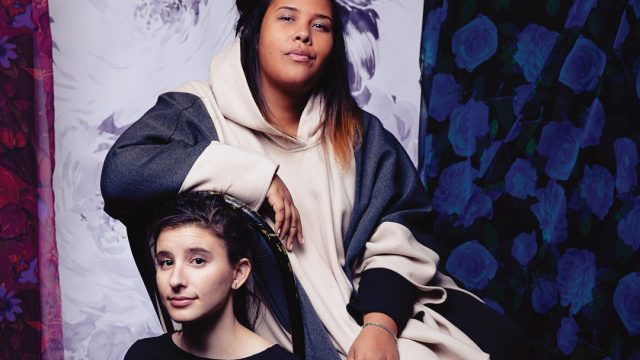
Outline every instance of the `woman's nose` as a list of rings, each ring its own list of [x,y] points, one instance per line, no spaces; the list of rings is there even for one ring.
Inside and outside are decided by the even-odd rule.
[[[174,266],[169,279],[169,284],[173,289],[178,288],[186,286],[186,283],[182,268],[182,267],[178,266]]]
[[[302,28],[298,30],[295,35],[295,40],[306,44],[310,44],[311,43],[311,39],[309,33],[309,32],[306,28]]]

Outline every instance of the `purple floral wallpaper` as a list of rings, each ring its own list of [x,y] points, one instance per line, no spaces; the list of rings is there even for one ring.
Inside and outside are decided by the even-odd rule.
[[[640,198],[638,188],[638,146],[640,142],[640,57],[640,5],[639,1],[552,0],[530,3],[507,1],[446,0],[425,2],[422,45],[422,91],[419,172],[433,200],[436,236],[452,250],[443,259],[447,271],[466,288],[476,291],[490,306],[518,321],[533,338],[540,359],[640,359]]]
[[[106,152],[123,130],[154,104],[158,95],[189,80],[207,79],[211,57],[231,40],[236,13],[233,0],[50,0],[55,86],[55,135],[56,165],[53,176],[62,304],[65,359],[121,359],[127,349],[136,339],[159,334],[161,328],[132,259],[123,225],[104,214],[99,189],[99,175]],[[422,4],[420,0],[389,1],[385,0],[339,0],[340,5],[348,9],[346,28],[351,61],[350,80],[353,91],[361,105],[381,118],[387,128],[399,138],[417,163],[417,154],[420,95],[419,79],[420,75],[419,59]],[[408,41],[393,41],[401,36]],[[398,25],[397,18],[406,19]]]

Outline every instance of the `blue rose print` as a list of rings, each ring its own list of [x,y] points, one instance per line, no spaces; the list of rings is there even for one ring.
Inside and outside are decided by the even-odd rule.
[[[534,280],[532,292],[532,305],[535,311],[540,314],[544,314],[550,311],[558,302],[558,290],[555,282],[552,280],[545,277],[539,277]]]
[[[535,168],[526,160],[520,158],[516,159],[507,172],[505,176],[505,191],[515,198],[525,199],[529,196],[535,195],[535,190],[537,179],[537,174]]]
[[[573,169],[579,152],[580,144],[580,131],[574,127],[572,123],[567,120],[562,122],[551,122],[544,126],[537,149],[538,153],[549,157],[545,167],[545,171],[549,177],[559,180],[567,180]]]
[[[477,171],[471,167],[470,160],[460,162],[456,163],[443,170],[440,176],[438,185],[435,191],[433,203],[435,210],[446,215],[457,214],[462,214],[469,200],[473,194],[476,187],[473,183],[477,176]]]
[[[639,69],[636,74],[636,94],[640,99],[640,69]]]
[[[574,319],[570,316],[561,319],[561,324],[558,330],[557,335],[557,341],[558,347],[563,354],[568,356],[573,352],[577,343],[577,338],[578,326]]]
[[[615,140],[614,145],[614,149],[616,160],[616,190],[620,193],[626,193],[635,190],[637,183],[637,179],[636,168],[638,164],[638,155],[636,143],[628,138],[620,138]]]
[[[430,173],[434,170],[434,160],[433,162],[435,156],[432,144],[433,140],[433,135],[429,135],[424,138],[423,155],[424,160],[421,168],[420,169],[420,175],[421,179],[426,179],[434,174]]]
[[[604,71],[606,64],[606,54],[601,50],[592,42],[584,37],[580,36],[577,40],[573,48],[567,56],[560,72],[559,81],[570,88],[576,93],[580,93],[594,90],[598,82]]]
[[[640,272],[635,272],[627,275],[620,279],[616,287],[613,297],[613,304],[616,311],[628,332],[632,336],[640,334]]]
[[[459,86],[454,79],[453,75],[449,74],[440,73],[433,76],[433,81],[431,97],[429,103],[429,115],[438,121],[444,121],[451,111],[453,107],[457,104]]]
[[[600,140],[605,123],[605,114],[603,106],[599,99],[596,98],[592,104],[587,110],[583,126],[581,130],[581,147],[583,148],[587,146],[598,145]]]
[[[497,29],[493,22],[486,16],[481,14],[454,33],[452,41],[452,51],[455,56],[455,62],[457,66],[470,72],[491,57],[496,52],[498,44]]]
[[[527,84],[518,87],[515,89],[516,93],[513,102],[513,111],[517,118],[520,115],[522,108],[528,99],[530,95],[535,88],[535,84]]]
[[[624,10],[621,19],[614,43],[613,48],[618,51],[626,39],[629,33],[629,23],[626,17],[627,17],[626,10]]]
[[[536,191],[536,196],[538,203],[531,205],[530,209],[534,213],[538,220],[542,234],[543,240],[548,243],[553,243],[557,244],[563,242],[567,237],[566,201],[564,189],[551,180],[545,188]]]
[[[592,8],[597,7],[597,0],[574,0],[574,1],[569,11],[569,15],[565,24],[565,28],[574,27],[572,26],[582,27],[584,24]]]
[[[613,203],[614,193],[614,181],[613,177],[609,171],[601,166],[594,164],[593,166],[585,165],[584,174],[580,184],[580,193],[582,198],[584,198],[589,209],[601,220],[606,216]]]
[[[476,240],[463,243],[452,251],[446,263],[446,269],[450,274],[463,283],[466,288],[477,290],[481,290],[485,288],[490,280],[495,276],[497,269],[497,262],[488,250]]]
[[[629,0],[629,4],[633,9],[634,13],[636,17],[640,17],[640,0]]]
[[[569,248],[565,252],[561,257],[557,264],[557,272],[556,281],[560,296],[560,302],[562,306],[570,306],[570,314],[576,314],[585,305],[591,302],[593,299],[592,291],[595,285],[596,272],[595,263],[595,256],[591,251],[583,249]]]
[[[441,24],[446,20],[447,14],[447,1],[443,1],[443,7],[436,8],[430,11],[427,17],[426,23],[423,27],[423,32],[422,37],[423,41],[422,54],[422,59],[425,65],[432,67],[435,67],[437,54],[439,36],[440,34]]]
[[[496,154],[503,142],[501,141],[496,141],[489,146],[483,153],[480,160],[480,167],[478,177],[482,177],[492,162]]]
[[[634,252],[640,248],[640,200],[636,199],[634,206],[620,221],[618,224],[617,230],[618,236],[622,239],[623,243],[631,247]]]
[[[491,217],[492,213],[492,200],[477,187],[473,195],[470,199],[466,206],[462,215],[455,224],[458,225],[462,224],[465,228],[471,226],[477,218],[482,217]]]
[[[521,266],[526,266],[529,262],[535,255],[537,251],[537,247],[535,231],[529,233],[521,233],[516,236],[513,242],[511,253]]]
[[[471,99],[465,104],[455,106],[451,112],[450,119],[450,124],[448,134],[448,138],[453,147],[454,152],[460,156],[467,157],[473,155],[476,149],[476,137],[486,135],[489,131],[488,118],[489,110],[487,105],[484,102]]]
[[[548,30],[544,27],[536,24],[528,24],[518,36],[517,50],[513,58],[522,70],[527,82],[532,83],[536,82],[549,55],[558,37],[558,33]]]

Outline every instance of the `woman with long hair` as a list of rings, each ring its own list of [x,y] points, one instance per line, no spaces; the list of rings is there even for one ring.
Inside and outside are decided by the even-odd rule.
[[[431,211],[429,199],[407,154],[394,137],[384,129],[378,119],[358,108],[349,91],[346,52],[339,5],[333,0],[239,0],[235,2],[239,13],[235,40],[212,60],[209,81],[192,82],[159,97],[158,103],[120,137],[109,152],[104,165],[101,184],[107,213],[126,224],[132,248],[140,247],[139,228],[146,223],[144,210],[181,191],[202,190],[224,191],[266,215],[289,251],[289,259],[299,284],[305,327],[306,358],[320,359],[397,359],[460,358],[465,359],[522,358],[526,342],[519,328],[461,289],[442,272],[438,254],[446,252],[446,246],[430,236]],[[270,310],[256,328],[258,333],[291,349],[291,336]],[[280,304],[268,304],[271,311]]]

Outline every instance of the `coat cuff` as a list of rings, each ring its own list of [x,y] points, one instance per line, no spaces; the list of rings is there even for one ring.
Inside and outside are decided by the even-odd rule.
[[[391,270],[383,268],[373,268],[363,272],[359,285],[358,294],[353,294],[347,308],[352,317],[361,325],[365,314],[373,312],[381,312],[391,317],[396,323],[398,330],[398,335],[404,329],[412,313],[417,294],[417,289],[412,283],[397,273]]]

